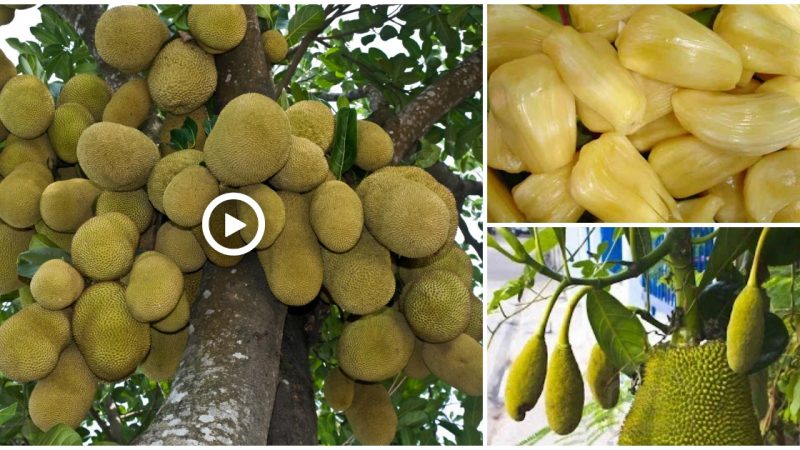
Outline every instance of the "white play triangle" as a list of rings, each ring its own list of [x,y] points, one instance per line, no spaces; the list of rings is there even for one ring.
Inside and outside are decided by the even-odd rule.
[[[233,234],[241,230],[246,227],[245,223],[232,216],[228,214],[225,214],[225,220],[224,218],[225,223],[224,228],[225,237],[228,237]]]

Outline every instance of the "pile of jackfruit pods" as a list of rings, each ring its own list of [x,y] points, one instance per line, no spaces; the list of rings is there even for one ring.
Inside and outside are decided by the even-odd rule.
[[[532,8],[519,5],[489,5],[488,18],[489,115],[488,120],[488,213],[491,222],[572,222],[582,219],[616,222],[793,222],[800,220],[800,5],[723,5],[709,29],[688,14],[713,5],[569,5],[570,26],[562,26]],[[591,138],[578,149],[578,122],[591,133]]]

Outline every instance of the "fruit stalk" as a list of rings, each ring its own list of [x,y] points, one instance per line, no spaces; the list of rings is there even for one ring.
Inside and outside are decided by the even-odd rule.
[[[667,260],[671,270],[671,283],[676,296],[676,307],[683,309],[683,319],[680,327],[674,335],[675,342],[685,344],[697,342],[701,331],[701,319],[697,305],[697,289],[695,281],[695,276],[690,228],[674,228],[670,232],[675,238],[672,248],[669,253]]]

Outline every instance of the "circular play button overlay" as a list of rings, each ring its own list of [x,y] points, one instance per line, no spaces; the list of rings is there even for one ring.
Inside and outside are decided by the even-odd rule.
[[[202,228],[203,234],[207,242],[212,248],[218,252],[228,256],[238,256],[243,255],[255,249],[265,233],[265,217],[263,212],[258,203],[249,196],[239,193],[226,193],[215,198],[205,209],[202,219]],[[239,248],[229,248],[222,245],[214,238],[209,225],[212,213],[218,206],[227,201],[240,201],[245,203],[255,212],[257,219],[257,229],[254,238],[244,246]],[[245,223],[234,217],[229,214],[225,213],[224,218],[224,237],[228,237],[238,232],[246,227]]]

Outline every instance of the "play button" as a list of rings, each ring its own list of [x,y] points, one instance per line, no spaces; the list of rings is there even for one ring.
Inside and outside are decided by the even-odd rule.
[[[230,256],[236,256],[243,255],[255,249],[265,233],[265,216],[259,204],[249,196],[239,193],[227,193],[217,197],[209,203],[204,212],[202,219],[202,228],[203,234],[208,244],[215,250],[220,253]],[[229,248],[222,245],[215,239],[210,229],[210,221],[212,213],[218,206],[227,201],[238,201],[243,202],[249,206],[255,212],[257,220],[257,229],[254,238],[244,246],[239,248]],[[224,219],[224,237],[228,237],[245,228],[247,224],[225,212]]]

